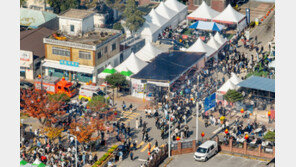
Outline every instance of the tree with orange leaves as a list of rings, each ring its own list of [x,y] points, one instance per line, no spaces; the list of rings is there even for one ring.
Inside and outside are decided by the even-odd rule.
[[[49,139],[54,140],[58,137],[62,135],[61,134],[64,129],[62,128],[48,127],[44,127],[43,132]]]
[[[45,91],[32,90],[26,89],[22,89],[21,92],[20,101],[20,105],[22,109],[21,112],[26,114],[30,116],[30,117],[37,118],[41,124],[50,127],[62,116],[65,114],[64,108],[65,106],[65,102],[63,101],[53,101],[49,99]]]
[[[99,135],[95,135],[95,131],[96,133],[98,129],[98,125],[93,122],[95,121],[91,121],[87,123],[86,118],[84,121],[74,122],[73,121],[70,125],[70,130],[69,128],[70,133],[76,136],[78,141],[81,143],[89,143],[90,141],[94,141],[100,138]]]

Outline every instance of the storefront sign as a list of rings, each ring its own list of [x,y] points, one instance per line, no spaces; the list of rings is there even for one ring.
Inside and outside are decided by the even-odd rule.
[[[216,106],[216,93],[213,93],[213,94],[209,96],[206,98],[205,99],[204,104],[205,112],[212,108]]]
[[[26,51],[22,51],[21,49],[20,54],[20,60],[23,61],[32,61],[32,52]]]
[[[60,60],[60,64],[63,65],[65,65],[75,67],[79,67],[79,63],[78,62],[74,62],[65,60]]]

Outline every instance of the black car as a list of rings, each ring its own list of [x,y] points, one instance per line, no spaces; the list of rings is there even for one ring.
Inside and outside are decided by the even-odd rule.
[[[26,81],[21,81],[20,84],[20,88],[28,89],[33,87],[35,85],[31,83]]]

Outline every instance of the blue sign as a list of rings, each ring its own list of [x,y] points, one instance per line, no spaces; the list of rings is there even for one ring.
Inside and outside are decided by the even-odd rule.
[[[250,9],[248,8],[246,8],[246,19],[248,25],[250,22]]]
[[[216,93],[213,93],[213,94],[209,96],[206,98],[205,99],[204,104],[205,112],[212,108],[216,106]]]
[[[74,62],[65,60],[60,60],[60,64],[63,65],[71,66],[75,67],[79,67],[79,63],[78,62]]]

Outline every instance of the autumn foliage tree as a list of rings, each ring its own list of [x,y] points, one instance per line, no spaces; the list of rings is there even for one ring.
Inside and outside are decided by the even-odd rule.
[[[96,124],[92,121],[91,121],[87,123],[87,121],[81,121],[77,122],[72,122],[70,125],[70,130],[69,128],[70,133],[76,136],[78,141],[81,143],[89,143],[91,141],[95,141],[95,140],[99,139],[100,136],[99,135],[95,135],[95,131],[96,133],[98,129],[97,124]]]
[[[22,89],[21,92],[20,101],[21,113],[24,113],[31,117],[36,118],[38,119],[41,124],[50,127],[55,123],[56,123],[59,118],[65,114],[64,107],[66,107],[66,105],[64,101],[56,101],[50,100],[46,93],[47,92],[41,91],[25,89]]]
[[[58,137],[61,136],[61,132],[62,133],[64,129],[63,128],[49,127],[44,127],[43,132],[50,140],[54,140]]]

